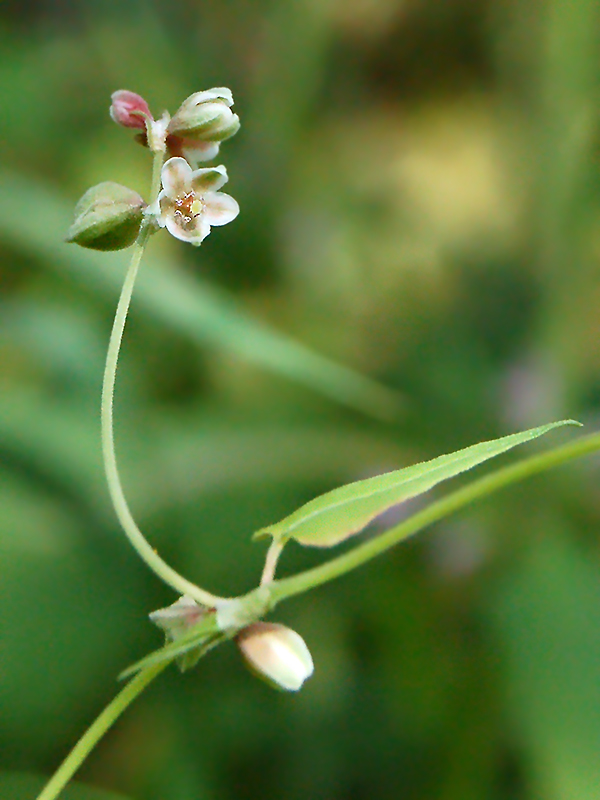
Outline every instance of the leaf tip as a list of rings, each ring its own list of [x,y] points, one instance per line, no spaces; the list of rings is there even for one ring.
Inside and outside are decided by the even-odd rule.
[[[265,538],[269,536],[274,536],[273,531],[269,528],[262,528],[252,534],[251,541],[257,541]]]
[[[129,666],[120,672],[117,676],[117,680],[120,681],[124,680],[132,676],[134,673],[139,672],[140,667],[136,663]]]

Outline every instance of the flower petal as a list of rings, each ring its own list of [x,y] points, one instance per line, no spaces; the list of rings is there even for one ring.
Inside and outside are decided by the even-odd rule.
[[[226,87],[216,87],[205,91],[205,94],[211,99],[221,99],[229,106],[233,105],[233,97],[232,93],[230,89]]]
[[[204,195],[205,211],[204,215],[211,226],[219,226],[227,224],[237,217],[239,213],[239,206],[236,200],[232,197],[224,193],[218,192],[212,192]]]
[[[226,87],[216,87],[211,89],[197,92],[189,96],[182,104],[177,113],[183,108],[189,108],[204,103],[215,101],[223,102],[226,106],[231,107],[234,101],[231,90]]]
[[[166,161],[162,167],[161,176],[162,183],[165,195],[173,200],[186,194],[191,191],[192,169],[184,158],[174,157]]]
[[[174,208],[171,208],[163,210],[163,219],[167,229],[174,237],[197,246],[200,245],[203,240],[210,232],[210,224],[206,219],[204,214],[198,215],[194,220],[193,225],[184,227],[180,222]]]
[[[198,163],[214,159],[217,155],[219,151],[220,143],[216,142],[191,141],[182,140],[181,151],[183,155],[190,164],[194,167]]]
[[[222,165],[214,167],[198,169],[192,173],[192,187],[195,193],[202,195],[207,192],[215,192],[223,186],[228,180],[227,169]]]

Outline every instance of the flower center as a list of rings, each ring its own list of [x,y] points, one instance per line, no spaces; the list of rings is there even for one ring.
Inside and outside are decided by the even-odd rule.
[[[174,214],[175,218],[180,226],[187,230],[194,228],[194,219],[201,215],[205,207],[201,198],[197,197],[195,193],[192,191],[182,196],[177,198],[174,202],[175,209]]]

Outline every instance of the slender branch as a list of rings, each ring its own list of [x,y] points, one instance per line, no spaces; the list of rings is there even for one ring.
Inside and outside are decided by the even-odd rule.
[[[118,358],[129,307],[140,263],[151,231],[149,227],[144,226],[136,243],[120,296],[111,334],[107,355],[102,391],[101,416],[102,446],[105,469],[110,495],[119,521],[131,543],[145,563],[161,578],[179,593],[188,595],[198,602],[209,607],[216,607],[223,599],[202,589],[182,576],[165,562],[147,541],[137,525],[129,509],[122,487],[117,466],[114,439],[113,404]],[[153,172],[153,191],[157,193],[156,185],[160,186],[160,166],[162,162],[162,154],[156,154]]]
[[[263,586],[273,581],[278,560],[280,556],[284,546],[279,539],[273,539],[267,552],[265,563],[259,585]]]
[[[470,484],[433,503],[429,506],[383,534],[360,545],[348,552],[321,565],[286,579],[275,581],[269,587],[271,608],[284,599],[301,593],[332,580],[363,564],[429,525],[475,501],[511,484],[600,449],[600,433],[573,442],[540,455],[533,456],[518,463],[501,469]]]
[[[161,184],[161,172],[164,159],[164,152],[155,152],[153,157],[150,196],[152,202],[154,202],[160,192]]]
[[[109,704],[100,714],[79,740],[39,795],[37,800],[55,800],[78,769],[88,755],[98,742],[123,712],[144,689],[165,669],[169,662],[164,662],[146,668],[135,676]]]

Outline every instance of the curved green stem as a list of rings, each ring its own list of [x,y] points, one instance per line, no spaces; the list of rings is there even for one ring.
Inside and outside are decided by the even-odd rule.
[[[214,607],[224,600],[202,589],[179,574],[162,559],[145,538],[136,523],[129,509],[122,487],[117,466],[114,439],[113,409],[117,364],[126,321],[135,282],[140,264],[151,230],[148,226],[144,226],[135,244],[132,257],[125,279],[117,307],[108,349],[103,381],[101,411],[102,448],[106,475],[110,494],[119,522],[134,548],[149,567],[156,574],[179,593],[188,595],[198,602],[209,607]],[[160,167],[162,163],[163,154],[156,154],[153,171],[153,193],[157,194],[160,183]]]
[[[39,795],[37,800],[54,800],[64,788],[93,748],[123,712],[144,689],[165,669],[169,662],[165,662],[148,667],[137,674],[108,705],[100,714],[79,740]]]
[[[429,525],[475,501],[511,484],[600,449],[600,434],[596,434],[539,455],[534,456],[485,476],[439,500],[383,534],[356,547],[352,550],[317,567],[285,579],[273,582],[269,587],[271,608],[284,599],[299,594],[336,578],[363,564]]]

